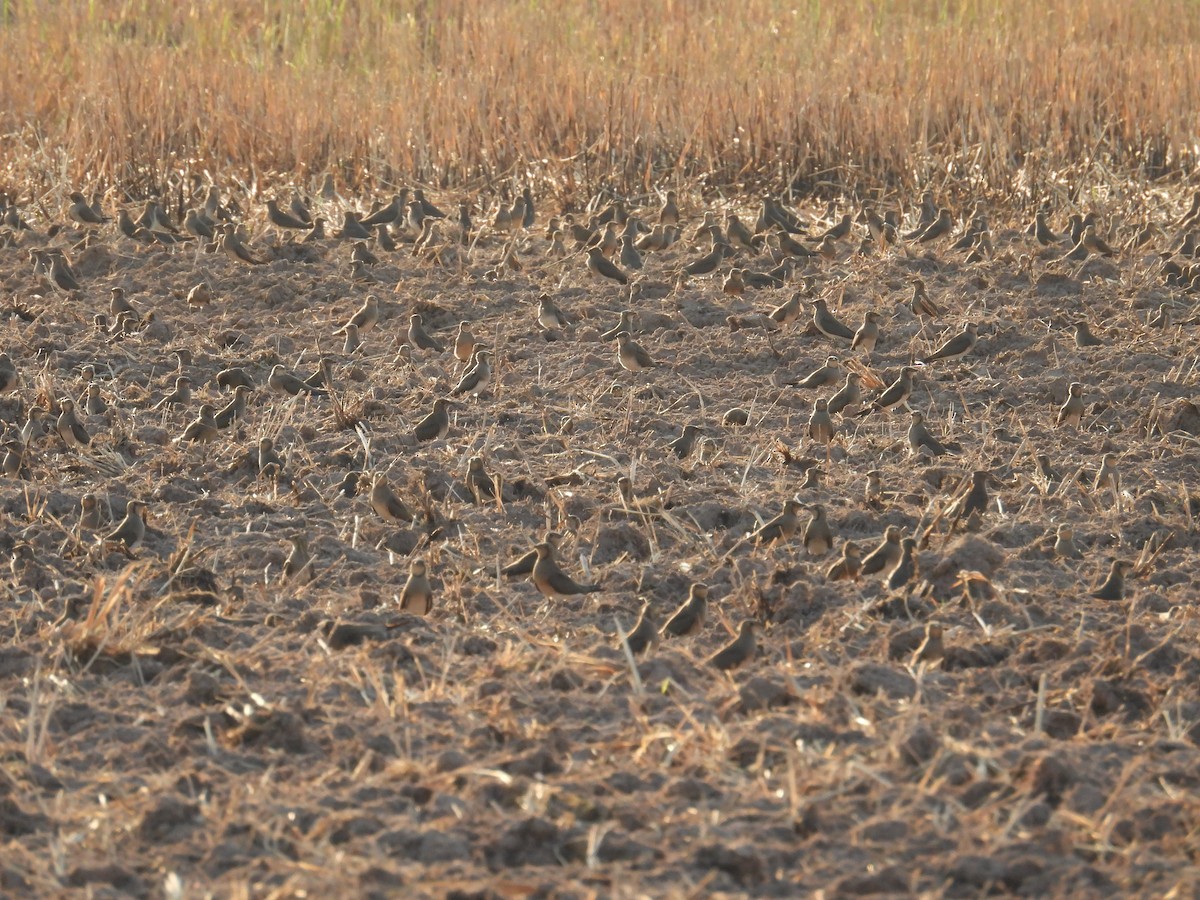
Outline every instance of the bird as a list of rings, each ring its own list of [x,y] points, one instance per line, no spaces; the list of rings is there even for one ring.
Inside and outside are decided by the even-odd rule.
[[[213,405],[206,403],[201,405],[198,411],[198,417],[189,424],[178,439],[178,443],[195,443],[211,441],[218,436],[219,429],[214,417],[215,409]]]
[[[864,486],[864,504],[868,507],[873,508],[877,508],[882,504],[883,498],[882,471],[875,469],[866,472],[866,482]]]
[[[807,433],[809,438],[814,441],[825,445],[827,449],[833,438],[836,430],[828,409],[828,401],[824,399],[817,399],[807,425]]]
[[[485,391],[490,383],[492,372],[490,364],[491,352],[486,350],[480,350],[475,353],[473,364],[463,375],[456,386],[452,389],[451,394],[456,396],[461,394],[478,393]]]
[[[598,592],[603,588],[598,584],[582,584],[575,581],[562,571],[555,559],[555,548],[548,542],[543,541],[535,545],[534,549],[538,555],[532,570],[532,580],[540,593],[552,599],[556,598]]]
[[[221,389],[242,386],[250,388],[254,388],[254,382],[252,378],[244,369],[237,367],[231,367],[218,372],[216,379],[217,384]]]
[[[90,436],[86,429],[76,416],[74,401],[69,398],[64,398],[59,401],[60,414],[56,422],[56,430],[66,446],[71,447],[85,446],[90,444]]]
[[[731,296],[739,296],[744,294],[746,285],[743,276],[744,269],[736,268],[731,268],[722,283],[722,292]]]
[[[658,223],[661,225],[679,225],[680,215],[677,203],[677,196],[675,190],[668,190],[664,201],[659,210],[658,217]]]
[[[901,531],[898,526],[890,525],[885,530],[883,540],[862,561],[860,572],[863,576],[891,570],[901,558]]]
[[[1077,348],[1082,349],[1089,347],[1103,346],[1104,342],[1092,333],[1087,322],[1083,320],[1078,320],[1072,324],[1075,338],[1075,344]]]
[[[370,503],[371,507],[380,517],[389,522],[412,522],[414,518],[412,513],[394,492],[384,473],[376,473],[371,479]]]
[[[1056,427],[1070,426],[1076,428],[1080,427],[1081,421],[1085,406],[1082,396],[1083,384],[1079,382],[1071,382],[1068,388],[1068,397],[1059,410],[1056,422]]]
[[[413,433],[415,439],[421,442],[444,438],[447,434],[449,429],[449,420],[448,409],[450,402],[447,398],[435,398],[432,411],[415,426]]]
[[[629,235],[625,235],[621,241],[621,247],[618,258],[621,265],[626,269],[639,270],[643,268],[644,262],[636,247],[635,238]]]
[[[390,201],[361,219],[360,223],[365,227],[370,228],[382,225],[389,225],[395,222],[404,214],[408,203],[409,189],[405,188],[400,193],[394,194]]]
[[[1120,476],[1117,466],[1117,454],[1111,452],[1103,454],[1101,466],[1096,475],[1092,487],[1093,491],[1098,492],[1105,490],[1110,490],[1115,498],[1120,494]]]
[[[987,486],[991,474],[984,470],[975,470],[970,477],[970,488],[953,502],[946,511],[946,516],[956,523],[960,519],[969,519],[974,515],[983,515],[986,511],[989,501]]]
[[[861,375],[855,372],[848,372],[844,385],[828,400],[827,409],[830,415],[837,415],[850,407],[858,404],[861,399]]]
[[[1035,214],[1034,222],[1030,225],[1028,233],[1034,236],[1038,243],[1043,246],[1047,246],[1061,242],[1061,236],[1055,233],[1048,225],[1046,219],[1046,212],[1040,208]]]
[[[852,215],[848,213],[842,215],[839,221],[819,236],[818,241],[834,240],[832,241],[842,240],[848,236],[852,227]]]
[[[928,451],[932,456],[942,456],[953,450],[951,446],[943,443],[933,436],[924,423],[924,417],[922,413],[914,410],[911,414],[911,420],[907,435],[907,440],[910,454],[915,455],[924,450]]]
[[[906,404],[913,390],[913,380],[918,370],[912,366],[903,366],[896,380],[886,387],[880,395],[864,410],[857,415],[864,416],[874,411],[889,411],[898,406]]]
[[[802,308],[801,302],[803,294],[797,290],[789,299],[772,310],[769,316],[773,321],[783,325],[790,324],[799,319]]]
[[[1114,255],[1113,249],[1103,238],[1096,234],[1094,226],[1088,225],[1084,229],[1079,241],[1079,244],[1091,253],[1106,257],[1110,257]]]
[[[668,445],[669,449],[681,460],[690,456],[694,449],[702,430],[698,425],[688,424],[684,426],[682,434]]]
[[[961,331],[951,337],[930,354],[922,360],[926,365],[938,361],[949,361],[959,359],[971,351],[977,343],[978,325],[973,322],[968,322]]]
[[[620,332],[626,332],[632,335],[634,331],[634,313],[628,309],[624,309],[620,314],[617,325],[600,335],[601,340],[613,340]]]
[[[1073,527],[1067,523],[1061,523],[1057,529],[1053,550],[1056,557],[1067,559],[1079,559],[1082,555],[1075,543]]]
[[[133,549],[142,541],[145,535],[145,517],[147,506],[143,501],[133,499],[128,501],[123,519],[113,530],[103,537],[103,542],[122,544],[128,549]]]
[[[91,207],[81,192],[72,192],[68,195],[72,201],[68,208],[68,216],[77,223],[86,226],[101,225],[109,220],[98,214],[96,210]]]
[[[191,378],[185,375],[181,375],[176,377],[174,389],[158,401],[151,409],[156,410],[188,405],[192,399],[192,389],[193,383]]]
[[[80,282],[66,258],[59,253],[53,253],[50,258],[49,262],[48,277],[53,284],[62,290],[68,292],[80,290]]]
[[[291,214],[280,209],[275,199],[269,199],[267,202],[268,218],[271,223],[282,229],[308,230],[311,226],[311,221],[303,221]]]
[[[865,354],[869,356],[874,350],[879,338],[879,312],[870,309],[864,315],[863,322],[855,332],[852,341],[851,350],[862,349]]]
[[[347,323],[342,329],[345,335],[342,352],[347,355],[355,353],[363,344],[358,326],[352,323]]]
[[[255,461],[258,475],[273,474],[276,478],[282,472],[286,460],[275,450],[274,439],[265,436],[259,439]]]
[[[477,455],[469,459],[465,481],[476,503],[482,503],[486,499],[495,499],[497,495],[497,481],[499,476],[489,475],[486,471],[483,458]]]
[[[311,581],[314,575],[314,564],[305,534],[295,534],[289,539],[292,546],[283,564],[282,571],[285,580],[303,583]]]
[[[220,430],[230,426],[236,421],[244,417],[246,411],[250,388],[240,385],[235,388],[232,400],[225,406],[216,412],[213,418],[214,422]]]
[[[813,322],[818,331],[831,339],[844,340],[853,342],[854,332],[835,317],[829,310],[825,299],[818,297],[810,301],[813,305]]]
[[[666,622],[660,631],[662,636],[683,637],[693,635],[699,632],[703,626],[707,613],[708,594],[709,590],[707,584],[695,583],[690,586],[688,597]]]
[[[500,570],[505,577],[513,577],[531,574],[537,558],[537,550],[532,548],[526,552]],[[563,533],[556,531],[547,531],[542,540],[556,550],[563,539]]]
[[[454,349],[455,358],[462,362],[469,362],[472,358],[475,344],[475,340],[469,329],[469,323],[465,321],[461,321],[455,338]]]
[[[910,659],[910,665],[915,668],[923,662],[931,668],[940,665],[945,655],[945,649],[943,635],[943,626],[939,623],[931,622],[926,625],[924,638]]]
[[[1134,569],[1133,564],[1128,561],[1119,559],[1113,559],[1106,579],[1104,583],[1090,594],[1093,598],[1108,601],[1119,601],[1125,598],[1125,576]]]
[[[693,276],[707,275],[716,271],[720,266],[726,254],[725,248],[726,244],[717,243],[708,253],[685,264],[680,271],[680,275]]]
[[[97,496],[92,493],[86,493],[81,497],[80,530],[97,531],[101,524],[101,511]]]
[[[805,529],[802,540],[808,553],[813,556],[823,556],[832,548],[833,538],[824,507],[820,504],[813,504],[810,508],[812,515]]]
[[[954,227],[952,215],[948,209],[943,208],[939,210],[937,218],[926,227],[916,238],[918,243],[925,243],[945,236],[951,233]]]
[[[824,365],[818,368],[793,385],[798,388],[808,390],[827,386],[836,383],[841,376],[842,366],[837,356],[831,355],[826,357]]]
[[[629,283],[629,276],[603,254],[603,250],[595,245],[587,250],[587,269],[595,275],[625,285]]]
[[[217,238],[218,248],[229,258],[234,261],[255,265],[263,265],[267,261],[256,258],[243,243],[232,225],[227,225],[222,228]]]
[[[784,503],[782,512],[770,520],[750,535],[748,540],[765,545],[781,540],[788,540],[795,534],[799,527],[798,513],[804,506],[796,499],[788,499]]]
[[[658,632],[650,612],[650,602],[644,602],[637,621],[633,628],[622,639],[631,654],[638,655],[649,649],[657,642]]]
[[[428,615],[433,606],[433,596],[432,587],[428,578],[426,562],[421,558],[415,558],[410,564],[409,574],[400,594],[400,609],[405,612],[420,616]]]
[[[913,293],[909,303],[910,310],[919,317],[936,317],[940,315],[940,311],[929,296],[924,280],[918,277],[912,279]]]
[[[658,364],[641,345],[635,342],[627,332],[621,332],[616,337],[618,358],[620,365],[628,371],[636,373],[644,369],[655,368]]]
[[[754,620],[746,619],[740,624],[737,635],[734,640],[708,658],[706,664],[722,671],[730,671],[738,668],[745,664],[753,658],[756,652],[757,646],[755,631],[756,626]]]
[[[842,549],[842,557],[831,565],[825,573],[826,580],[833,582],[845,580],[858,580],[862,562],[861,549],[855,541],[846,541]]]
[[[537,321],[542,328],[548,330],[567,327],[570,323],[564,312],[554,302],[550,295],[544,293],[539,296],[538,301]]]
[[[901,542],[900,549],[900,556],[887,577],[886,584],[887,589],[891,591],[901,590],[915,578],[917,573],[916,539],[912,537],[904,537]]]
[[[412,346],[424,350],[428,350],[439,353],[445,351],[443,345],[429,334],[424,328],[421,314],[414,313],[409,316],[410,323],[407,335],[408,343]]]
[[[380,313],[377,296],[368,295],[361,306],[350,318],[345,325],[335,330],[335,334],[345,332],[350,325],[354,326],[360,335],[368,333],[378,322],[380,318]]]
[[[20,378],[19,373],[14,362],[8,353],[0,353],[0,394],[7,394],[15,391],[20,382]]]
[[[320,396],[328,393],[325,389],[313,386],[289,371],[281,364],[275,364],[272,369],[267,382],[269,387],[276,393],[289,396],[296,396],[303,393]]]

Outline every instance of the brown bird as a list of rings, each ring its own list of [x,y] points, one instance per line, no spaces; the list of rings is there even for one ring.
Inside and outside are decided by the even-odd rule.
[[[873,310],[865,312],[863,322],[855,332],[851,346],[852,350],[861,349],[868,357],[874,350],[879,338],[879,313]]]
[[[948,209],[942,208],[939,212],[937,218],[916,237],[917,242],[924,243],[943,237],[951,233],[954,227],[953,217]]]
[[[207,442],[213,440],[218,436],[219,430],[214,417],[216,411],[214,405],[202,404],[198,412],[198,417],[189,424],[178,439],[178,443],[190,443]]]
[[[20,382],[20,377],[14,361],[7,353],[0,353],[0,394],[7,394],[15,391]]]
[[[628,646],[630,653],[636,655],[643,653],[657,643],[658,633],[650,613],[650,602],[644,602],[639,617],[634,627],[623,639],[624,643]]]
[[[419,557],[411,561],[409,575],[402,589],[400,597],[400,610],[419,616],[424,616],[429,614],[433,607],[433,596],[432,587],[427,576],[427,567],[425,561]]]
[[[98,499],[94,493],[86,493],[81,498],[80,528],[91,531],[99,529],[101,522],[101,512]]]
[[[1133,570],[1133,564],[1125,560],[1113,559],[1107,578],[1101,586],[1090,594],[1094,598],[1107,601],[1122,601],[1125,597],[1125,576]]]
[[[102,224],[109,220],[100,215],[88,203],[82,194],[78,192],[72,192],[68,195],[72,201],[68,208],[68,216],[79,225],[92,226]]]
[[[432,411],[415,426],[413,434],[416,440],[421,442],[444,438],[447,434],[450,426],[448,411],[450,401],[446,398],[435,398]]]
[[[501,569],[501,574],[508,578],[531,574],[538,557],[536,549],[531,549]],[[563,537],[562,533],[555,531],[547,531],[543,540],[553,548],[557,549]]]
[[[1082,396],[1083,384],[1079,382],[1072,382],[1068,388],[1068,397],[1060,409],[1056,421],[1056,427],[1068,426],[1076,428],[1080,427],[1081,421],[1085,406]]]
[[[680,460],[685,459],[691,455],[702,431],[700,427],[693,424],[686,424],[681,435],[667,446]]]
[[[910,659],[910,665],[915,669],[920,663],[924,663],[931,667],[936,667],[941,664],[945,654],[945,649],[943,637],[943,626],[939,623],[931,622],[927,624],[924,639]]]
[[[641,345],[634,341],[627,332],[621,332],[616,337],[618,357],[621,366],[627,370],[635,373],[644,369],[656,367],[658,364]]]
[[[1089,347],[1103,346],[1104,342],[1092,333],[1087,322],[1083,320],[1075,321],[1072,326],[1075,338],[1075,344],[1077,348],[1082,349]]]
[[[603,249],[597,246],[588,248],[587,265],[588,270],[597,276],[625,285],[629,283],[629,276],[604,255]]]
[[[443,345],[429,334],[423,326],[421,315],[413,313],[410,317],[410,323],[407,336],[409,345],[420,349],[429,350],[439,353],[445,351]]]
[[[777,323],[784,325],[797,321],[801,316],[803,294],[795,291],[791,298],[771,311],[770,318]]]
[[[891,384],[864,410],[858,414],[863,416],[875,411],[889,411],[898,406],[906,404],[913,390],[913,380],[918,371],[914,366],[903,366],[896,380]]]
[[[946,517],[956,522],[960,519],[968,519],[974,515],[982,515],[986,513],[989,500],[987,485],[991,477],[988,471],[978,470],[971,473],[970,488],[949,506],[946,512]]]
[[[242,242],[236,231],[235,227],[231,225],[225,225],[218,235],[217,240],[218,247],[227,257],[236,262],[247,263],[253,265],[263,265],[267,261],[256,258]]]
[[[220,388],[235,388],[239,386],[250,388],[254,388],[254,382],[251,376],[242,368],[234,367],[220,371],[216,377],[216,382]]]
[[[490,384],[492,373],[490,364],[491,352],[486,350],[478,350],[475,354],[473,363],[464,373],[456,386],[452,389],[451,394],[456,396],[463,394],[482,394]]]
[[[468,322],[461,321],[455,338],[454,349],[455,357],[461,362],[468,362],[472,360],[475,344],[475,340],[473,336],[470,332]]]
[[[815,370],[793,385],[800,389],[813,389],[835,384],[841,377],[843,369],[838,357],[831,355],[826,358],[824,365]]]
[[[813,314],[813,322],[818,331],[831,339],[853,341],[855,333],[833,315],[830,311],[824,298],[817,297],[811,300],[814,309]]]
[[[103,541],[107,543],[115,543],[122,544],[129,549],[136,547],[143,539],[145,534],[145,516],[147,508],[146,504],[139,500],[130,500],[127,504],[124,517],[114,530],[104,536]]]
[[[861,390],[860,386],[861,376],[855,372],[848,372],[845,383],[840,390],[835,393],[828,402],[827,409],[830,415],[836,415],[859,403],[861,399]]]
[[[940,311],[929,296],[924,281],[920,278],[914,278],[912,282],[913,286],[913,294],[909,304],[910,310],[919,317],[936,317],[940,315]]]
[[[799,520],[798,513],[804,506],[796,499],[787,499],[784,504],[782,512],[763,525],[749,536],[748,540],[765,545],[781,540],[788,540],[794,536],[799,527]]]
[[[911,422],[907,434],[907,440],[910,454],[915,455],[925,450],[933,456],[940,456],[950,452],[957,452],[957,445],[952,446],[944,444],[935,437],[924,423],[924,415],[918,411],[911,411]]]
[[[803,543],[809,554],[813,556],[824,556],[833,546],[833,537],[824,508],[821,504],[812,504],[810,508],[812,516],[805,529],[803,536]]]
[[[815,442],[823,444],[827,449],[832,441],[836,431],[833,421],[828,410],[828,400],[818,399],[810,416],[807,427],[808,437]]]
[[[62,398],[59,403],[61,412],[56,422],[56,431],[67,447],[78,447],[90,444],[90,436],[86,429],[76,416],[74,400],[68,398]]]
[[[267,202],[268,220],[279,228],[301,230],[308,230],[311,226],[311,222],[302,221],[293,215],[280,209],[276,200],[270,198]]]
[[[549,542],[542,542],[534,546],[538,556],[532,571],[532,580],[540,593],[552,599],[560,597],[598,592],[603,588],[598,584],[580,584],[568,576],[559,566],[555,559],[554,548]]]
[[[862,562],[861,549],[858,544],[853,541],[846,541],[843,546],[842,557],[828,568],[825,574],[826,580],[833,582],[845,580],[858,581]]]
[[[373,295],[368,295],[361,306],[351,317],[345,325],[334,331],[335,334],[345,332],[350,326],[354,326],[360,335],[366,334],[378,323],[380,316],[378,298]]]
[[[927,364],[937,361],[949,361],[958,359],[966,355],[977,345],[978,325],[972,321],[965,325],[963,330],[948,339],[932,353],[924,358],[923,362]]]
[[[311,581],[314,576],[314,564],[305,534],[298,534],[290,537],[291,548],[283,564],[282,571],[284,579],[304,584]]]
[[[904,537],[901,543],[900,557],[888,576],[886,584],[888,590],[895,591],[903,589],[915,578],[917,573],[916,540],[911,537]]]
[[[901,531],[898,526],[890,525],[886,527],[883,541],[863,559],[860,571],[862,575],[869,575],[891,570],[901,558]]]
[[[691,585],[688,597],[663,626],[660,633],[664,636],[682,637],[696,634],[702,628],[707,615],[708,593],[708,586],[699,582]]]
[[[296,396],[300,394],[309,394],[319,396],[324,395],[328,392],[321,388],[313,386],[286,369],[282,364],[276,364],[272,369],[268,379],[268,386],[276,393],[288,396]]]
[[[1079,559],[1082,555],[1074,542],[1074,534],[1072,526],[1066,523],[1061,523],[1057,529],[1055,542],[1053,548],[1055,556],[1064,559]]]
[[[680,215],[674,190],[668,190],[666,196],[666,198],[659,210],[658,221],[660,225],[675,225],[679,224]]]
[[[495,499],[497,495],[497,483],[499,475],[494,476],[487,473],[483,458],[479,456],[473,456],[469,459],[465,481],[476,504],[482,503],[487,499]]]
[[[755,633],[756,625],[753,620],[747,619],[740,624],[737,636],[733,641],[715,653],[707,660],[707,664],[723,671],[730,671],[738,668],[750,661],[755,655],[757,647]]]
[[[412,522],[414,517],[411,512],[394,492],[384,473],[377,473],[372,477],[370,496],[370,504],[373,510],[382,518],[390,522]]]

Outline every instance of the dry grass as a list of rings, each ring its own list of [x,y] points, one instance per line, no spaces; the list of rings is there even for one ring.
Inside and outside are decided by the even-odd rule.
[[[3,187],[14,196],[67,181],[143,191],[218,171],[256,179],[336,170],[353,187],[416,178],[445,187],[544,176],[566,197],[606,182],[626,191],[647,190],[664,179],[701,177],[711,186],[746,183],[856,189],[947,182],[970,192],[1046,191],[1066,169],[1105,176],[1111,171],[1188,172],[1196,160],[1196,110],[1200,105],[1200,21],[1189,2],[1031,0],[830,4],[752,0],[730,7],[712,0],[660,3],[651,17],[640,6],[613,2],[336,2],[329,0],[164,4],[142,0],[107,3],[5,2],[7,25],[0,30]]]

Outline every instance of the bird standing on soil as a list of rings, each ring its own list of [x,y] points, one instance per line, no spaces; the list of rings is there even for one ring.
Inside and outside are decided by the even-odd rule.
[[[799,528],[799,520],[798,513],[804,507],[798,500],[788,499],[784,504],[781,513],[764,524],[749,536],[746,540],[765,545],[781,540],[788,540],[793,537]]]
[[[845,580],[858,581],[862,562],[861,549],[855,541],[846,541],[843,546],[842,557],[831,565],[825,573],[826,580],[833,582]]]
[[[380,316],[378,298],[373,295],[368,295],[361,306],[351,317],[346,324],[333,332],[337,334],[347,331],[350,326],[354,326],[358,334],[363,335],[369,332],[378,323]]]
[[[901,542],[900,557],[888,576],[886,584],[888,590],[895,591],[903,589],[916,577],[917,570],[916,547],[916,539],[911,537],[905,537]]]
[[[853,341],[855,333],[833,315],[833,313],[829,310],[825,299],[818,297],[810,301],[813,306],[813,322],[818,331],[831,339]]]
[[[145,516],[147,508],[146,504],[139,500],[130,500],[127,504],[124,517],[114,530],[104,536],[103,541],[107,543],[116,543],[124,545],[128,549],[133,549],[143,540],[145,533]]]
[[[906,404],[913,390],[913,382],[918,370],[912,366],[903,366],[895,381],[888,385],[880,395],[865,409],[857,415],[864,416],[874,411],[889,411],[896,407]]]
[[[628,371],[636,373],[644,369],[655,368],[658,364],[641,345],[634,341],[627,332],[621,332],[616,337],[619,364]]]
[[[1104,342],[1092,333],[1087,322],[1083,320],[1075,321],[1072,326],[1074,332],[1076,348],[1082,349],[1090,347],[1103,346]]]
[[[604,255],[603,251],[599,246],[589,247],[587,254],[587,269],[595,275],[625,285],[629,283],[629,276]]]
[[[538,557],[536,547],[531,549],[501,569],[501,574],[507,577],[513,577],[531,574],[535,563]],[[547,531],[543,540],[556,551],[563,538],[562,532],[554,531]]]
[[[926,627],[924,639],[912,656],[909,664],[915,668],[923,662],[930,667],[937,667],[942,663],[945,653],[943,627],[940,623],[930,622]]]
[[[878,341],[880,331],[878,322],[880,317],[878,311],[870,310],[865,313],[863,322],[855,332],[851,346],[852,351],[861,349],[868,358],[873,352]]]
[[[1082,396],[1083,384],[1078,382],[1072,382],[1068,388],[1068,397],[1060,409],[1056,421],[1056,427],[1066,426],[1076,428],[1080,427],[1081,421],[1085,406]]]
[[[403,502],[394,492],[384,473],[376,473],[371,480],[370,503],[373,510],[386,521],[394,523],[401,522],[413,522],[413,515]]]
[[[910,310],[918,317],[936,317],[940,315],[940,311],[929,296],[925,283],[922,278],[914,278],[912,282],[913,292],[909,305]]]
[[[207,442],[215,439],[218,435],[219,430],[215,418],[215,406],[206,403],[201,405],[198,411],[198,417],[189,424],[178,439],[178,443],[190,443]]]
[[[639,617],[633,629],[623,638],[630,652],[635,655],[640,654],[651,648],[658,641],[658,633],[650,612],[650,602],[645,602],[641,609]]]
[[[602,587],[598,584],[582,584],[575,581],[562,570],[555,559],[553,546],[547,542],[542,542],[534,546],[538,557],[532,569],[532,580],[540,593],[552,599],[562,597],[598,592]]]
[[[803,536],[803,543],[808,553],[813,556],[824,556],[833,546],[833,537],[824,507],[820,504],[813,504],[810,508],[812,515],[805,529]]]
[[[907,435],[907,439],[910,455],[918,455],[923,449],[933,456],[940,456],[952,451],[952,448],[938,440],[929,430],[924,423],[924,415],[918,411],[912,411],[911,420]]]
[[[488,350],[477,350],[474,356],[474,361],[451,392],[452,395],[456,395],[475,393],[480,394],[484,392],[490,384],[492,373],[490,364],[491,354]]]
[[[410,346],[439,353],[445,351],[443,345],[429,334],[424,327],[421,314],[410,314],[410,322],[407,337]]]
[[[272,369],[268,378],[268,385],[275,393],[288,396],[296,396],[300,394],[323,395],[328,392],[323,389],[311,385],[286,369],[282,364],[275,364]]]
[[[828,410],[828,401],[818,398],[808,421],[807,432],[810,439],[825,446],[828,454],[828,450],[836,431],[834,424]]]
[[[1081,559],[1081,554],[1074,541],[1074,534],[1072,526],[1066,523],[1061,523],[1057,529],[1055,542],[1053,548],[1055,556],[1064,559]]]
[[[679,459],[683,460],[690,456],[694,449],[702,430],[699,426],[692,424],[686,424],[680,437],[670,443],[668,447]]]
[[[861,575],[870,575],[891,570],[901,558],[901,531],[898,526],[890,525],[886,527],[883,541],[863,559],[860,571]]]
[[[677,637],[689,636],[698,633],[704,623],[707,614],[708,586],[701,583],[694,583],[689,590],[689,596],[664,625],[661,630],[661,635]]]
[[[977,343],[978,325],[972,321],[965,325],[964,329],[947,340],[932,353],[923,359],[924,363],[928,364],[938,361],[948,361],[960,359],[972,350]]]
[[[291,549],[283,564],[282,570],[283,576],[286,580],[304,583],[311,581],[314,575],[314,563],[309,548],[306,536],[302,534],[298,534],[291,537]]]
[[[835,384],[839,379],[843,370],[842,366],[837,356],[831,355],[826,358],[824,364],[799,381],[794,384],[795,388],[809,390]]]
[[[855,372],[848,372],[843,386],[828,401],[827,408],[830,415],[836,415],[858,404],[861,399],[861,376]]]
[[[413,434],[416,440],[421,442],[444,438],[447,434],[449,429],[449,419],[448,410],[450,402],[447,398],[435,398],[432,411],[415,426]]]
[[[427,566],[425,561],[419,557],[411,561],[409,575],[402,589],[400,597],[400,609],[414,615],[425,616],[433,609],[433,596],[432,587],[427,576]]]
[[[734,640],[723,648],[715,653],[707,660],[707,664],[722,671],[731,671],[740,667],[748,662],[754,657],[757,647],[755,632],[756,625],[753,620],[747,619],[740,624],[738,633]]]
[[[1125,575],[1133,570],[1133,564],[1125,560],[1113,559],[1107,578],[1101,586],[1091,593],[1092,598],[1108,601],[1119,601],[1125,598]]]
[[[56,422],[56,430],[66,446],[71,448],[90,445],[90,434],[76,416],[74,400],[67,398],[62,398],[59,403],[61,412]]]

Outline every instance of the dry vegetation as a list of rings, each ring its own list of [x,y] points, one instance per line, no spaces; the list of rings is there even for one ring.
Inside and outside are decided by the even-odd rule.
[[[446,185],[487,184],[508,176],[545,178],[567,194],[609,178],[626,193],[672,178],[705,178],[713,187],[752,181],[833,190],[944,183],[968,193],[1042,192],[1061,177],[1105,183],[1109,172],[1143,168],[1154,176],[1194,166],[1200,100],[1199,18],[1188,0],[1011,0],[1007,2],[782,2],[776,0],[661,2],[649,16],[641,5],[618,2],[277,2],[10,2],[0,37],[3,148],[9,194],[47,190],[62,182],[139,191],[207,172],[246,176],[337,170],[352,185],[417,180]]]
[[[629,3],[7,3],[1,32],[5,196],[17,205],[0,227],[0,344],[20,376],[0,398],[0,487],[0,894],[18,896],[611,896],[1194,895],[1200,888],[1200,668],[1197,356],[1200,216],[1182,225],[1195,146],[1197,19],[1190,3],[778,4],[659,3],[655,17]],[[704,212],[756,220],[750,188],[785,194],[812,238],[871,198],[908,233],[924,189],[955,211],[952,236],[878,246],[861,220],[773,288],[726,291],[731,266],[762,274],[790,255],[776,245],[738,249],[710,275],[679,276],[710,247]],[[842,386],[795,387],[833,352],[864,379],[864,401],[969,321],[980,340],[964,359],[924,365],[910,402],[956,453],[910,455],[903,412],[837,415],[829,449],[807,437],[814,402]],[[666,188],[678,189],[684,240],[646,255],[637,295],[588,273],[580,248],[552,256],[545,221],[569,209],[581,223],[619,199],[652,224]],[[258,266],[238,262],[200,240],[172,246],[70,221],[67,192],[81,188],[110,217],[136,197],[159,196],[176,222],[215,183]],[[447,221],[419,248],[414,230],[392,226],[375,263],[352,264],[353,243],[333,236],[344,215],[418,182],[450,213],[462,199],[477,223],[466,242]],[[406,347],[411,313],[448,345],[462,321],[495,356],[488,390],[457,396],[446,438],[417,442],[412,428],[461,377],[454,354]],[[848,539],[870,550],[890,525],[918,540],[916,573],[903,585],[826,577]],[[563,532],[559,562],[600,592],[554,601],[498,570],[550,527]],[[634,657],[620,641],[644,606],[661,625],[697,581],[711,588],[706,627]],[[800,321],[779,324],[765,314],[792,297],[823,297],[852,329],[876,310],[883,336],[869,355]],[[745,538],[793,497],[826,509],[835,552],[812,556],[800,537],[766,547]],[[177,441],[202,403],[227,403],[216,374],[236,365],[255,380],[246,416],[204,445]],[[106,408],[81,414],[92,444],[72,449],[55,433],[19,435],[32,410],[85,394],[87,366]],[[1035,207],[1061,232],[1069,216],[1092,212],[1111,257],[1025,233]],[[329,225],[311,242],[267,223],[265,200],[288,201],[297,185]],[[385,521],[346,476],[384,471],[414,521]],[[275,364],[306,376],[330,359],[330,395],[284,398],[266,384]],[[626,372],[605,334],[624,309],[657,368]],[[756,658],[727,674],[706,663],[747,618],[761,626]],[[398,609],[412,558],[428,560],[436,602],[428,617]],[[135,498],[149,503],[147,536],[132,551],[102,540]],[[527,183],[539,201],[535,228],[493,228],[495,211]],[[372,294],[382,319],[352,351],[334,331]],[[68,256],[81,287],[64,291],[31,266],[32,249]],[[973,471],[989,471],[991,497],[982,516],[954,512]],[[1092,597],[1114,556],[1133,565],[1121,600]],[[282,574],[294,537],[307,537],[314,579]],[[1071,381],[1085,384],[1080,428],[1056,427]],[[540,294],[562,306],[569,323],[546,329],[535,318]],[[952,249],[980,200],[986,238]],[[923,319],[909,305],[918,276],[941,310]],[[196,384],[190,402],[160,407],[181,371]],[[686,459],[668,449],[688,423],[704,430]],[[466,478],[471,457],[481,456],[498,498]],[[1055,532],[1072,524],[1078,556],[1055,551]],[[1086,319],[1102,344],[1080,347],[1069,328]],[[1096,484],[1103,455],[1114,454],[1119,484]],[[271,438],[281,459],[260,472],[259,439]],[[111,288],[122,287],[134,313],[109,310]],[[99,522],[81,521],[84,495],[98,497]],[[881,494],[865,496],[869,470],[880,471]],[[340,194],[316,190],[329,172]]]

